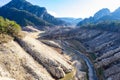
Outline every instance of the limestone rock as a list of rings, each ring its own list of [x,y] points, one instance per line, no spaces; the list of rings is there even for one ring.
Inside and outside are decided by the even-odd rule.
[[[26,37],[23,39],[19,39],[19,41],[18,41],[21,45],[28,53],[34,57],[34,59],[35,59],[45,67],[51,74],[53,76],[57,78],[61,78],[65,76],[65,73],[68,73],[72,71],[72,66],[66,62],[62,56],[56,51],[51,48],[50,48],[39,41],[34,39],[27,36],[28,37]]]
[[[42,65],[37,63],[32,57],[21,48],[19,44],[13,41],[8,43],[2,44],[0,46],[0,75],[1,77],[5,77],[12,78],[18,80],[54,80],[47,71]]]

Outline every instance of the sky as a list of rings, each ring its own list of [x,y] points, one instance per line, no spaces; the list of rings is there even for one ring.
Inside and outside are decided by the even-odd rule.
[[[109,11],[113,11],[119,7],[120,7],[120,0],[26,0],[28,1],[35,5],[39,5],[41,7],[46,7],[47,11],[51,14],[56,17],[67,17],[82,18],[86,18],[92,16],[98,11],[103,8],[107,8],[111,10]],[[1,6],[9,2],[11,0],[0,0],[0,6]]]

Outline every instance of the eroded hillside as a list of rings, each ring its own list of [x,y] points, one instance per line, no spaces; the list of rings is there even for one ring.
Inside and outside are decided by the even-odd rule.
[[[113,30],[114,31],[110,30],[110,31],[105,29],[101,29],[89,28],[85,27],[87,28],[78,28],[76,29],[64,28],[64,30],[57,30],[53,31],[48,34],[47,33],[41,38],[39,39],[47,39],[56,40],[60,40],[61,42],[60,44],[64,46],[64,47],[69,46],[69,48],[72,47],[74,49],[79,51],[87,56],[92,62],[95,68],[96,72],[97,75],[99,80],[119,80],[120,78],[120,45],[119,40],[120,42],[119,28],[118,30],[117,28],[118,32]],[[65,49],[64,51],[66,51]]]
[[[32,32],[25,32],[25,37],[20,39],[20,38],[15,40],[15,41],[12,40],[6,43],[4,43],[0,44],[0,80],[35,80],[53,80],[63,78],[69,73],[73,73],[71,78],[74,77],[75,71],[72,66],[72,62],[68,60],[70,59],[68,58],[66,58],[62,55],[56,50],[48,46],[36,39],[35,40],[35,35],[37,38],[37,35],[36,34],[40,32],[35,32],[32,35]]]

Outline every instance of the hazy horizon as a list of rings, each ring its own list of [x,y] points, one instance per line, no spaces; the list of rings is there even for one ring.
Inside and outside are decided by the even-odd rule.
[[[86,0],[88,1],[82,0],[73,0],[75,1],[71,0],[55,0],[54,2],[50,0],[26,0],[29,2],[35,5],[39,5],[41,7],[45,7],[49,13],[56,17],[66,17],[81,18],[86,18],[92,16],[98,11],[103,8],[107,8],[111,10],[109,11],[113,11],[112,12],[119,7],[120,7],[120,0],[105,0],[107,1],[103,0]],[[1,0],[0,2],[0,6],[2,6],[12,0]]]

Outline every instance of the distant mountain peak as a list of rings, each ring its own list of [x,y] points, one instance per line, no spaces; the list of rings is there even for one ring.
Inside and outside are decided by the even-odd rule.
[[[120,7],[118,8],[113,12],[117,13],[115,12],[119,13],[118,12],[120,13]]]
[[[116,10],[120,10],[120,7],[116,9]]]
[[[110,14],[110,10],[108,8],[104,8],[100,10],[96,13],[95,12],[94,18],[97,20],[104,16],[109,15]]]
[[[87,18],[86,18],[82,21],[78,23],[78,26],[89,24],[93,24],[103,21],[120,21],[120,7],[118,8],[113,12],[111,13],[109,9],[105,8],[104,8],[100,10],[96,13],[95,14],[93,17]]]
[[[112,14],[113,15],[118,19],[120,19],[120,7],[116,9]]]

